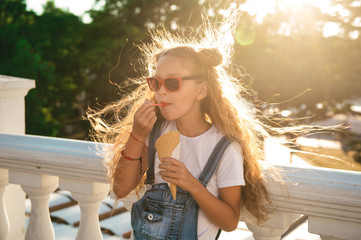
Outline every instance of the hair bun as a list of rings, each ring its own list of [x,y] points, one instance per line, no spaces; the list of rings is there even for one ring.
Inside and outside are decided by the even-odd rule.
[[[212,66],[217,66],[221,64],[222,64],[223,58],[222,54],[220,52],[217,48],[203,48],[199,50],[198,54],[201,60],[207,64],[211,65]]]

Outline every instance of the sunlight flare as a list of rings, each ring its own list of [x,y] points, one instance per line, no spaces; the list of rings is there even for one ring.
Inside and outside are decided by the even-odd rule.
[[[301,12],[302,7],[310,4],[321,9],[322,12],[328,13],[332,11],[336,11],[334,7],[331,6],[330,0],[316,0],[318,1],[310,0],[253,0],[251,1],[249,0],[239,6],[242,11],[248,12],[251,16],[255,16],[256,23],[262,24],[267,14],[275,13],[278,9],[282,11],[289,11],[289,9],[293,9],[297,10]],[[339,8],[337,11],[341,11]]]
[[[324,26],[322,30],[324,38],[325,37],[330,37],[339,35],[341,30],[339,24],[334,22],[327,22]]]

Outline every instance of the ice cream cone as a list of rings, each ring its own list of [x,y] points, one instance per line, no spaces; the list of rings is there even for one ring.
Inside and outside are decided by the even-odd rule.
[[[161,159],[165,157],[171,157],[173,151],[177,146],[179,144],[180,134],[178,131],[172,131],[174,132],[169,132],[165,134],[158,138],[155,144],[155,147],[158,154],[159,159]],[[176,185],[171,183],[169,185],[172,196],[175,201],[176,198]]]

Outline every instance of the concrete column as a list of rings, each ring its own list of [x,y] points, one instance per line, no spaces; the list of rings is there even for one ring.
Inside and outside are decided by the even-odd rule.
[[[80,208],[81,214],[79,229],[77,233],[76,240],[90,239],[95,240],[101,240],[103,239],[99,223],[99,219],[98,214],[100,205],[102,200],[108,195],[109,191],[109,183],[101,183],[85,181],[69,178],[59,178],[59,185],[61,189],[65,189],[71,192],[73,197],[77,201]]]
[[[0,75],[0,133],[15,134],[25,134],[25,103],[24,98],[27,94],[29,90],[35,87],[35,81],[31,80]],[[5,201],[5,208],[7,212],[7,216],[9,220],[10,226],[8,235],[6,239],[9,240],[13,240],[24,239],[25,233],[25,194],[19,185],[11,184],[7,186],[4,197]]]
[[[265,222],[260,225],[253,224],[249,222],[245,222],[248,228],[253,234],[254,239],[257,240],[279,240],[281,239],[281,235],[286,232],[289,227],[289,225],[300,217],[300,215],[298,214],[284,212],[276,211],[269,215],[269,219]]]
[[[5,207],[4,196],[5,191],[8,185],[8,170],[6,169],[0,169],[0,240],[2,240],[6,239],[9,233],[10,225],[9,227],[9,222],[6,209]]]
[[[31,211],[29,223],[26,231],[25,240],[54,240],[55,238],[53,227],[50,217],[48,204],[50,195],[58,186],[58,176],[41,175],[34,173],[25,172],[19,171],[11,171],[9,175],[10,175],[10,181],[17,184],[21,185],[22,189],[27,193],[31,202]]]
[[[361,235],[361,222],[355,222],[346,220],[336,219],[332,219],[325,217],[309,216],[308,221],[308,230],[312,233],[319,234],[322,240],[359,240]]]

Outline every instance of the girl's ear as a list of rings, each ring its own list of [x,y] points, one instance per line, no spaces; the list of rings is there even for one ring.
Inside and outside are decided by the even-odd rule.
[[[206,81],[201,82],[203,83],[198,84],[197,100],[201,101],[203,99],[207,96],[208,82]]]

